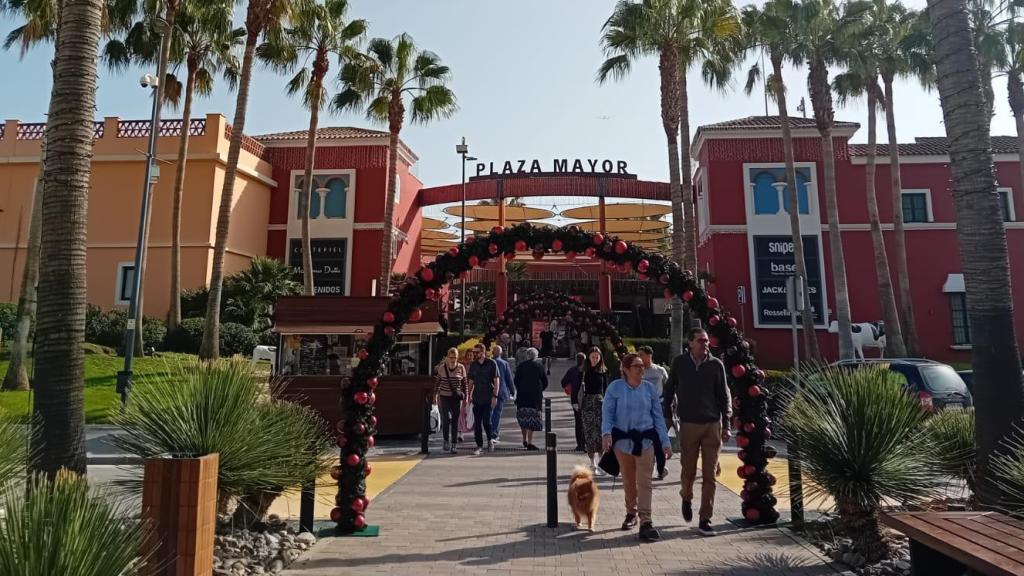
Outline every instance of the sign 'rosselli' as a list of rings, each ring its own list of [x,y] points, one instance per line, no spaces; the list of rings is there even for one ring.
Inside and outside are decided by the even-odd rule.
[[[539,159],[527,160],[511,160],[503,162],[476,163],[476,177],[499,176],[533,174],[585,174],[631,176],[628,170],[628,162],[620,160],[600,159],[563,159],[553,159],[550,164],[544,165]]]
[[[767,469],[768,460],[776,456],[776,449],[766,442],[772,438],[772,423],[767,412],[767,391],[764,386],[765,373],[756,366],[750,344],[737,329],[737,319],[721,308],[719,301],[701,288],[694,273],[683,269],[660,254],[647,252],[613,236],[587,232],[577,227],[549,229],[522,223],[512,228],[495,227],[489,235],[468,236],[462,244],[454,246],[401,283],[369,340],[356,354],[360,361],[353,371],[349,385],[342,387],[342,417],[336,429],[336,443],[340,452],[339,462],[330,472],[339,485],[330,516],[341,533],[362,531],[367,525],[366,515],[370,502],[366,495],[366,477],[372,473],[366,452],[373,447],[377,424],[374,405],[383,370],[406,322],[416,322],[423,316],[420,308],[426,301],[439,299],[445,286],[492,259],[515,257],[517,253],[532,252],[533,258],[540,260],[550,253],[561,253],[569,260],[584,256],[602,261],[608,266],[650,282],[662,289],[665,299],[678,298],[688,303],[690,310],[709,329],[712,351],[725,362],[733,392],[734,416],[733,421],[741,464],[735,473],[744,480],[741,510],[746,520],[756,523],[775,523],[779,518],[773,488],[777,480]]]

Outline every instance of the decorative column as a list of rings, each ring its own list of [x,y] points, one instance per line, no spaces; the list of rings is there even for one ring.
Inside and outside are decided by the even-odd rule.
[[[598,296],[600,312],[603,314],[609,314],[612,309],[612,301],[611,278],[610,274],[606,270],[602,265],[598,281]],[[599,230],[602,235],[606,235],[606,203],[603,184],[605,180],[599,180]]]
[[[504,313],[507,308],[508,302],[508,287],[504,255],[500,255],[497,260],[498,266],[495,289],[496,301],[496,318],[500,318]],[[503,190],[503,180],[497,180],[498,225],[503,228],[506,226],[505,218],[505,208]]]

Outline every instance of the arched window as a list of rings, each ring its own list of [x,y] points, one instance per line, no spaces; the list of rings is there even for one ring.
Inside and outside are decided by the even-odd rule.
[[[347,179],[339,177],[334,177],[329,180],[326,185],[326,191],[324,200],[323,211],[326,218],[346,218],[348,184]]]
[[[800,214],[806,215],[810,214],[808,192],[807,187],[808,179],[804,171],[798,170],[796,174],[797,185]],[[783,195],[783,206],[788,215],[790,210],[788,186]]]
[[[773,215],[778,213],[780,206],[778,190],[773,186],[776,181],[774,175],[769,172],[765,171],[757,174],[753,179],[754,214],[759,215]]]

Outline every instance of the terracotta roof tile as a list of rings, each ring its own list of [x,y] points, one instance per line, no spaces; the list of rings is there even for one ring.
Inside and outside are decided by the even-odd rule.
[[[755,130],[761,129],[766,130],[780,129],[782,125],[780,116],[750,116],[743,118],[735,119],[713,124],[703,125],[698,128],[702,131],[711,131],[734,130],[738,129]],[[814,118],[808,118],[789,116],[791,128],[816,128]],[[835,126],[841,128],[859,128],[859,124],[854,122],[836,121]]]
[[[367,129],[355,127],[324,127],[317,130],[317,138],[321,140],[334,140],[368,138],[379,138],[389,136],[388,132],[384,131]],[[306,140],[308,132],[307,129],[292,131],[258,135],[253,137],[257,140],[263,142],[267,141]]]
[[[904,156],[929,156],[933,155],[944,156],[948,154],[948,137],[916,137],[914,143],[899,143],[899,155]],[[992,150],[994,154],[1017,154],[1017,137],[1010,136],[992,136]],[[850,144],[849,149],[851,156],[867,156],[867,144]],[[888,144],[878,144],[876,152],[877,156],[887,156],[889,152]]]

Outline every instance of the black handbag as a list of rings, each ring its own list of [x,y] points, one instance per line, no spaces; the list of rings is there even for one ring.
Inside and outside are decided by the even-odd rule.
[[[615,477],[619,475],[620,471],[620,467],[616,456],[613,449],[604,453],[601,457],[598,464],[599,468],[611,476]]]

